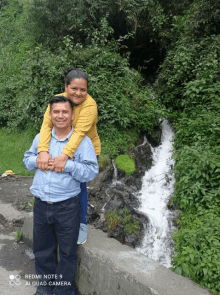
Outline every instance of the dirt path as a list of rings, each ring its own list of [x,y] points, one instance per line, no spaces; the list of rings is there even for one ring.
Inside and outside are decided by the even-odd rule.
[[[0,295],[31,295],[35,293],[36,289],[34,285],[38,281],[34,279],[28,280],[26,276],[35,275],[34,264],[34,260],[31,260],[25,252],[28,248],[24,243],[15,243],[16,234],[16,230],[21,228],[23,224],[23,220],[28,211],[24,209],[30,202],[32,196],[29,189],[32,183],[32,178],[8,176],[4,178],[0,177]]]

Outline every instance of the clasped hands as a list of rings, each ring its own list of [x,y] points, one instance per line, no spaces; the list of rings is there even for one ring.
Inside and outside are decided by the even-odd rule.
[[[47,170],[55,171],[57,173],[63,172],[64,170],[65,165],[68,158],[69,157],[65,154],[62,154],[52,159],[51,155],[47,152],[40,152],[36,162],[39,169],[43,171],[47,172]]]

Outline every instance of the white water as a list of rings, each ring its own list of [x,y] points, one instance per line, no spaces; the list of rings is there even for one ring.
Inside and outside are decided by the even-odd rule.
[[[172,238],[170,234],[174,230],[172,226],[172,222],[170,221],[172,213],[167,208],[167,204],[169,200],[170,196],[172,196],[174,192],[174,185],[175,181],[172,169],[175,160],[171,159],[173,149],[172,142],[174,134],[170,125],[169,126],[165,119],[162,124],[162,131],[161,146],[152,149],[153,157],[153,164],[150,170],[146,172],[142,180],[142,188],[138,195],[140,199],[141,205],[138,210],[142,212],[148,216],[150,222],[147,227],[144,239],[140,248],[137,248],[137,250],[163,265],[167,267],[171,266]]]

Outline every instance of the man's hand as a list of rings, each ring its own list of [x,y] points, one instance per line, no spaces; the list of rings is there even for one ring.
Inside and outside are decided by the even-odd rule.
[[[53,171],[54,169],[54,159],[50,159],[48,163],[48,170],[49,170]]]
[[[63,172],[64,170],[65,165],[68,158],[69,157],[65,154],[62,154],[54,158],[54,168],[55,172]]]
[[[48,170],[48,165],[50,158],[51,160],[51,155],[48,154],[50,153],[43,151],[39,153],[39,157],[37,159],[36,163],[39,169],[43,171]]]

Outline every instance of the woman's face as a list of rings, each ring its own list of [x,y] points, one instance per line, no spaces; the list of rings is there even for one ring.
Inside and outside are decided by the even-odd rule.
[[[65,92],[67,92],[67,98],[69,98],[72,102],[76,104],[80,104],[85,101],[85,100],[87,93],[87,81],[83,79],[73,79],[69,85],[66,85],[65,83]]]

